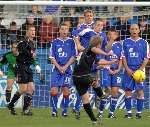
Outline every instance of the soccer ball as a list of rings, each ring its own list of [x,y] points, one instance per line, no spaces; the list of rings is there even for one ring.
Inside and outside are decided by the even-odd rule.
[[[141,70],[137,70],[132,74],[134,75],[132,75],[134,80],[139,83],[144,82],[144,81],[146,77],[145,72]]]

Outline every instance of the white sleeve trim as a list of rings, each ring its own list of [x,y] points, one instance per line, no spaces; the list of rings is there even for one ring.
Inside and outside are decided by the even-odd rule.
[[[93,31],[92,29],[88,28],[85,29],[80,32],[79,31],[79,36],[82,36],[88,32]]]

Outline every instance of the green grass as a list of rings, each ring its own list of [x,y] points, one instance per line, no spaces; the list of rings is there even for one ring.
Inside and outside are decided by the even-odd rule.
[[[50,110],[48,109],[33,109],[34,116],[22,116],[21,114],[21,110],[19,109],[17,109],[18,116],[13,116],[9,114],[8,110],[4,108],[5,109],[0,109],[0,127],[94,127],[91,123],[88,117],[83,110],[81,113],[81,118],[80,120],[76,120],[71,112],[70,113],[68,118],[63,118],[61,117],[61,113],[59,110],[59,117],[57,118],[52,118],[50,115]],[[149,110],[143,112],[143,116],[142,119],[138,120],[134,118],[132,119],[124,119],[123,117],[124,115],[124,111],[120,110],[119,109],[116,113],[116,115],[117,119],[108,119],[107,116],[108,113],[105,112],[104,117],[102,120],[102,125],[98,125],[98,127],[150,127],[150,111],[147,111]],[[96,110],[95,113],[96,115]]]

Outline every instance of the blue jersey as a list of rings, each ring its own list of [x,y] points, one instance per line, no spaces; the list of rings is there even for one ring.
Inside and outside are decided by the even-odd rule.
[[[115,42],[112,44],[112,48],[113,54],[114,55],[106,56],[106,60],[110,61],[114,59],[120,60],[121,59],[122,51],[122,46],[120,42]],[[118,68],[118,64],[113,64],[109,67],[112,69],[117,69]]]
[[[72,35],[75,37],[80,37],[80,41],[82,46],[85,48],[87,48],[89,46],[89,42],[92,36],[96,35],[96,32],[93,31],[93,29],[89,28],[84,29],[86,28],[80,28],[75,30],[72,32]]]
[[[92,36],[99,34],[102,38],[102,44],[101,49],[102,47],[103,51],[107,43],[107,37],[105,33],[103,32],[96,33],[93,29],[89,28],[84,29],[86,28],[80,28],[75,30],[72,32],[72,35],[75,37],[80,37],[80,41],[82,46],[85,48],[87,48],[89,45],[90,40]]]
[[[84,24],[86,23],[80,24],[79,28],[84,28],[82,29],[91,28],[92,29],[94,24],[94,20],[91,24]]]
[[[52,42],[52,44],[50,52],[50,57],[51,57],[55,58],[58,64],[61,65],[65,65],[73,55],[75,58],[76,54],[75,44],[72,38],[68,38],[65,40],[63,40],[59,38],[58,38],[56,39]]]
[[[105,47],[107,44],[107,40],[108,42],[107,37],[107,36],[105,32],[101,32],[99,33],[102,39],[102,43],[101,48],[104,52],[105,51]]]
[[[123,57],[125,57],[127,62],[127,65],[132,69],[138,69],[141,65],[146,57],[147,58],[148,58],[149,48],[148,42],[145,40],[141,38],[137,39],[139,40],[134,40],[131,38],[127,38],[127,39],[123,41]]]
[[[100,32],[99,35],[100,35],[102,39],[102,43],[100,48],[104,51],[105,51],[105,48],[107,44],[107,36],[105,32]],[[97,55],[97,59],[101,59],[106,57],[103,55]]]

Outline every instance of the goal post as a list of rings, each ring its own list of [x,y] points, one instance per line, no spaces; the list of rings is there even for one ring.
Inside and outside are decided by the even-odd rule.
[[[0,1],[0,5],[6,5],[4,4],[11,5],[58,5],[62,6],[60,5],[65,6],[150,6],[150,2],[119,2],[121,1],[117,2],[97,2],[93,1],[95,2],[90,1],[92,2],[88,1],[89,2],[85,1],[87,2],[71,1],[64,1],[60,0],[62,1]]]
[[[33,99],[33,107],[50,107],[50,98],[49,94],[50,86],[51,72],[49,71],[52,66],[48,61],[49,48],[47,45],[41,46],[42,37],[48,35],[43,32],[41,27],[44,19],[48,20],[52,19],[55,23],[50,34],[51,34],[52,40],[57,33],[58,35],[58,30],[54,31],[54,28],[58,28],[59,24],[65,21],[69,22],[71,30],[77,27],[77,24],[84,23],[83,12],[86,9],[92,9],[95,14],[95,19],[102,19],[104,26],[104,31],[107,32],[107,27],[113,27],[119,31],[121,41],[127,37],[126,32],[130,24],[136,23],[144,25],[146,22],[147,31],[139,34],[143,37],[150,43],[150,2],[94,2],[86,1],[88,2],[68,1],[59,1],[0,1],[0,16],[1,24],[5,27],[6,31],[1,30],[0,35],[0,57],[6,52],[10,50],[8,43],[13,38],[12,34],[6,32],[10,29],[10,25],[16,23],[17,27],[23,35],[24,30],[22,29],[22,25],[26,23],[26,20],[34,18],[34,22],[36,18],[36,24],[38,28],[37,32],[42,31],[36,35],[37,49],[37,55],[44,74],[45,81],[41,82],[36,73],[34,76],[36,86],[36,90]],[[145,101],[144,106],[146,109],[150,109],[150,87],[149,82],[150,68],[149,64],[146,69],[147,73],[147,78],[145,88]],[[0,93],[0,107],[4,107],[6,103],[5,100],[6,78],[0,78]],[[119,91],[120,97],[119,96],[118,106],[120,109],[125,107],[123,99],[124,99],[124,92],[121,88]],[[70,103],[71,107],[75,103],[76,99],[75,92],[75,88],[73,87],[71,88]],[[31,12],[33,5],[38,5],[39,13],[35,14]],[[61,100],[63,95],[60,95],[58,103],[58,107],[60,107]],[[93,99],[91,102],[94,108],[95,105]],[[7,71],[6,66],[2,70]],[[91,98],[95,95],[91,92]],[[109,106],[109,102],[106,107],[107,109]],[[141,30],[143,28],[141,25]],[[135,100],[134,103],[135,105]]]

